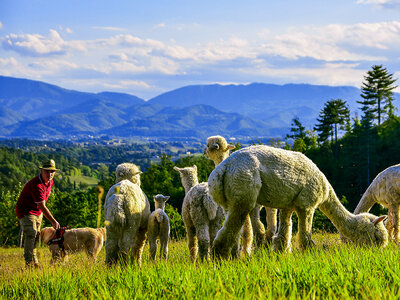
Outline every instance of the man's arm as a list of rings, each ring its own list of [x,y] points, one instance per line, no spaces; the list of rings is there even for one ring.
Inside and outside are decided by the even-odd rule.
[[[57,221],[53,216],[47,207],[46,208],[45,202],[39,202],[41,203],[37,203],[39,207],[43,213],[46,218],[51,222],[53,228],[57,230],[58,229],[60,228],[60,224]]]

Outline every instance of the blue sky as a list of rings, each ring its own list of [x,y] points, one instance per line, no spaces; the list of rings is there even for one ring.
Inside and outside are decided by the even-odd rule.
[[[360,87],[364,76],[373,64],[383,64],[395,78],[400,78],[400,0],[338,0],[334,1],[260,0],[237,1],[215,0],[211,1],[169,0],[124,1],[88,0],[0,0],[0,75],[40,80],[70,89],[89,92],[111,91],[128,93],[147,99],[167,91],[187,85],[219,83],[224,84],[246,84],[252,82],[279,83],[303,83],[333,85],[349,85]]]

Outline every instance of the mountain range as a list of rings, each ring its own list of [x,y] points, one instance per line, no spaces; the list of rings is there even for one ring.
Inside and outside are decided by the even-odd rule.
[[[106,135],[110,137],[127,138],[146,138],[151,137],[163,139],[203,139],[210,135],[220,134],[229,137],[253,139],[276,137],[284,137],[290,130],[291,120],[297,116],[307,129],[312,129],[320,112],[326,101],[339,98],[346,101],[351,111],[356,112],[358,104],[355,102],[360,99],[360,89],[348,86],[326,86],[302,84],[291,84],[281,85],[258,83],[243,85],[201,85],[187,86],[161,94],[147,101],[129,94],[108,92],[96,93],[89,93],[70,90],[42,82],[24,79],[0,76],[0,138],[69,139]]]

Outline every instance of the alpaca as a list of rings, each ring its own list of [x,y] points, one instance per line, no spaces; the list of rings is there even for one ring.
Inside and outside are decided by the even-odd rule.
[[[256,205],[250,214],[251,225],[251,229],[249,228],[250,226],[246,220],[242,233],[243,237],[243,243],[247,253],[249,253],[251,245],[245,237],[251,234],[250,230],[254,231],[256,246],[259,247],[271,242],[273,236],[276,231],[277,227],[277,209],[273,208],[265,207],[266,215],[267,230],[266,232],[264,226],[260,219],[260,211],[263,207],[260,205]],[[228,145],[225,139],[221,136],[212,136],[207,139],[207,147],[205,151],[205,155],[210,159],[214,161],[216,167],[218,165],[228,156],[227,151],[220,151],[220,149],[225,149],[229,150],[235,147],[231,145]]]
[[[347,211],[338,199],[332,187],[324,175],[310,159],[300,153],[266,146],[260,145],[247,147],[235,152],[216,167],[210,175],[208,180],[210,193],[214,201],[223,207],[227,213],[227,217],[222,228],[218,232],[213,244],[213,254],[217,257],[228,257],[246,217],[257,204],[280,209],[278,230],[273,239],[272,243],[274,251],[291,251],[291,217],[294,210],[298,217],[298,234],[300,247],[305,248],[312,246],[312,220],[314,212],[317,207],[330,219],[342,235],[357,244],[375,245],[385,247],[388,242],[388,233],[382,222],[387,216],[376,217],[370,214],[354,215]]]
[[[107,237],[105,246],[106,250],[106,263],[110,265],[121,260],[125,263],[128,258],[136,261],[140,266],[143,249],[145,242],[149,216],[150,216],[150,204],[146,196],[140,187],[140,171],[138,167],[131,163],[124,163],[117,166],[115,173],[116,175],[116,184],[111,187],[107,193],[104,208]]]
[[[165,204],[171,196],[164,196],[159,194],[153,197],[155,205],[155,210],[151,214],[149,218],[148,227],[148,236],[150,251],[150,257],[154,260],[156,259],[157,245],[157,241],[160,240],[160,258],[163,257],[167,261],[168,251],[168,246],[170,231],[170,226],[169,219],[165,211]]]
[[[213,241],[219,229],[221,228],[224,217],[224,212],[212,199],[208,191],[208,184],[205,182],[199,184],[197,174],[197,165],[190,167],[180,168],[175,166],[174,169],[179,172],[183,186],[185,190],[185,195],[182,207],[182,218],[186,229],[188,240],[188,245],[190,254],[190,258],[193,263],[196,259],[198,251],[199,252],[199,256],[202,261],[209,259],[209,255],[210,241]]]
[[[65,230],[63,237],[62,247],[58,244],[50,244],[49,249],[52,254],[51,264],[61,261],[64,262],[69,254],[75,253],[81,251],[85,251],[87,255],[94,263],[103,246],[105,239],[105,228],[74,228],[76,229]],[[55,229],[51,227],[46,227],[41,230],[40,235],[41,240],[45,244],[52,240],[56,233]]]
[[[369,211],[375,203],[380,203],[383,207],[388,208],[388,213],[389,217],[386,226],[389,233],[389,237],[397,243],[399,243],[399,236],[400,226],[399,222],[400,215],[399,211],[400,201],[400,163],[387,168],[378,174],[367,189],[363,195],[353,214],[357,214]]]

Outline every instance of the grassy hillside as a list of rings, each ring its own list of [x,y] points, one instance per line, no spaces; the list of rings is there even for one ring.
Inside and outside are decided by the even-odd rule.
[[[82,176],[68,176],[70,182],[78,184],[83,184],[91,186],[97,185],[99,181],[100,180],[93,177],[86,176],[80,175]]]
[[[46,248],[41,248],[39,252],[43,269],[28,271],[23,270],[23,250],[14,248],[0,249],[0,299],[151,299],[155,298],[178,299],[278,299],[286,298],[295,299],[311,299],[318,298],[341,299],[360,298],[371,299],[378,298],[391,299],[398,298],[400,291],[399,287],[400,262],[398,258],[398,247],[392,244],[384,249],[354,247],[350,245],[339,245],[339,236],[335,234],[314,234],[316,248],[309,251],[294,250],[292,254],[276,254],[267,249],[255,252],[252,257],[233,261],[228,261],[191,264],[189,258],[186,241],[170,242],[168,262],[153,263],[149,261],[147,244],[145,250],[141,269],[134,266],[107,268],[104,263],[104,248],[95,264],[90,263],[83,254],[74,254],[66,265],[49,266],[50,254]]]

